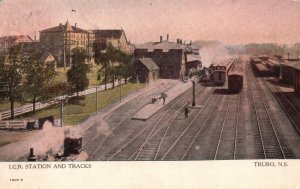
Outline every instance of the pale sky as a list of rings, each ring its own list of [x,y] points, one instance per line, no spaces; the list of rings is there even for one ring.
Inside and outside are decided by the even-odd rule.
[[[159,40],[159,36],[169,34],[171,39],[181,38],[186,41],[199,39],[210,40],[219,40],[228,44],[239,44],[253,42],[261,42],[290,43],[300,42],[300,0],[63,0],[0,0],[0,35],[28,34],[34,37],[34,33],[50,27],[57,26],[60,22],[65,23],[67,18],[72,25],[76,22],[78,26],[83,29],[118,29],[122,27],[125,31],[128,39],[137,43]],[[71,12],[73,8],[77,12]]]

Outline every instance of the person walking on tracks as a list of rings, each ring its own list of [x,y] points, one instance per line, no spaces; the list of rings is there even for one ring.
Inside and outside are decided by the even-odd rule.
[[[189,110],[188,106],[186,106],[184,111],[186,119],[187,117],[188,119]]]
[[[163,105],[165,105],[165,101],[167,97],[167,94],[163,92],[162,91],[161,97],[163,100]]]

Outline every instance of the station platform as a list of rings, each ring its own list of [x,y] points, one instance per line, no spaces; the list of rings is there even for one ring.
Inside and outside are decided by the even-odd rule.
[[[167,91],[161,91],[167,94],[167,98],[165,100],[165,104],[163,104],[163,100],[161,99],[159,102],[148,104],[139,110],[137,112],[132,118],[132,119],[139,120],[144,120],[144,121],[148,119],[157,112],[180,95],[192,87],[192,82],[190,81],[186,83],[180,82],[182,81],[177,81],[177,84],[173,87]]]

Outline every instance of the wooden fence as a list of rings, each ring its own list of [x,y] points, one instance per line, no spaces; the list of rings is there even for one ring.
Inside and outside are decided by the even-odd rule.
[[[61,101],[62,100],[66,98],[66,96],[61,96],[57,97],[44,103],[40,102],[35,103],[35,108],[36,110],[40,110],[47,107],[60,103]],[[14,109],[14,115],[16,116],[31,112],[33,111],[33,106],[32,104],[28,104],[21,107],[17,108]],[[5,110],[7,111],[0,112],[0,120],[3,120],[11,118],[11,110]],[[79,92],[79,96],[83,96],[91,94],[96,92],[96,87],[95,87]],[[97,86],[97,91],[99,92],[105,90],[105,85],[99,85],[101,86]],[[122,78],[121,82],[115,81],[115,86],[119,86],[119,82],[122,86],[125,82],[124,78],[123,80]],[[108,83],[107,85],[107,89],[109,89],[113,87],[113,85],[112,83]],[[77,95],[75,92],[74,94],[69,97],[72,97]]]
[[[38,129],[39,128],[38,123],[38,119],[34,120],[14,120],[0,121],[0,129],[26,129],[29,122],[34,123],[33,127],[34,129]],[[58,119],[55,119],[54,121],[54,125],[56,126],[60,126],[60,121],[62,120]]]

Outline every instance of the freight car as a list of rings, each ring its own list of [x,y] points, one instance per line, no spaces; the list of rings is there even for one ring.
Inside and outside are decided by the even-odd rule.
[[[278,77],[280,76],[280,62],[276,60],[272,59],[268,59],[270,60],[266,61],[266,66],[270,71],[273,76]]]
[[[237,59],[238,58],[230,58],[232,59],[227,60],[229,59],[223,61],[218,64],[213,66],[214,70],[213,76],[214,84],[217,85],[224,85],[224,84],[226,81],[226,77],[229,72],[230,71],[232,67],[235,63]]]
[[[244,73],[243,64],[239,61],[238,60],[229,72],[228,75],[228,88],[229,92],[234,93],[239,92],[243,87],[243,77]]]
[[[270,70],[265,66],[262,64],[256,64],[252,67],[254,68],[254,73],[255,71],[256,75],[264,77],[268,77],[272,75]]]

